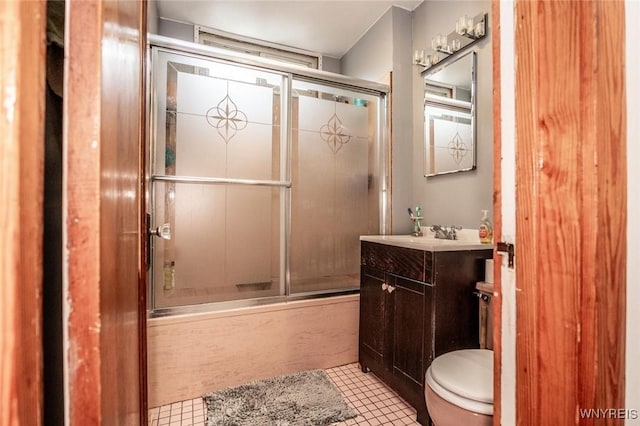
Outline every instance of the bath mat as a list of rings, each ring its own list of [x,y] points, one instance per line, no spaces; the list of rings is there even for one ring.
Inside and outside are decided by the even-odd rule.
[[[307,425],[320,426],[342,421],[355,417],[356,413],[347,404],[323,370],[311,370],[254,382],[202,395],[208,407],[206,426],[300,426]]]

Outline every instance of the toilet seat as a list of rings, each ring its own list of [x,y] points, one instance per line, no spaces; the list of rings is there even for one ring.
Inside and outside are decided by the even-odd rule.
[[[426,375],[426,381],[429,387],[439,396],[452,404],[469,411],[489,415],[493,415],[493,352],[489,350],[472,349],[455,351],[437,357],[428,369]]]

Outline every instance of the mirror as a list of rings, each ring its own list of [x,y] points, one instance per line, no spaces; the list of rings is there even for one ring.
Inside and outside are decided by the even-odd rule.
[[[441,65],[430,68],[423,72],[424,80],[424,119],[425,145],[425,176],[430,177],[439,175],[472,170],[476,168],[476,130],[475,126],[476,94],[476,52],[472,51],[460,56],[452,57]]]

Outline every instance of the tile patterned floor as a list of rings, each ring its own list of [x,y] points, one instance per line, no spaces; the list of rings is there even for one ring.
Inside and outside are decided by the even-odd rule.
[[[175,426],[204,426],[206,418],[206,407],[202,398],[198,398],[191,400],[181,401],[159,407],[156,407],[149,410],[149,425],[156,426],[166,425]]]
[[[349,404],[358,414],[356,418],[335,424],[335,426],[368,425],[391,425],[395,426],[406,425],[420,425],[415,421],[416,411],[394,391],[390,389],[371,373],[366,374],[362,373],[358,363],[346,365],[325,370],[327,374],[341,392]],[[149,426],[205,426],[206,407],[202,399],[196,398],[149,409]]]

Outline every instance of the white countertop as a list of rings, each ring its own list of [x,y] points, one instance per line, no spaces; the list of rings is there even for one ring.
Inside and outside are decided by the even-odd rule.
[[[423,237],[417,237],[410,235],[370,235],[360,236],[360,241],[365,241],[401,247],[429,251],[450,251],[473,250],[482,250],[493,249],[493,244],[481,244],[477,235],[477,231],[464,229],[458,232],[458,240],[435,239],[432,233],[428,232]]]

